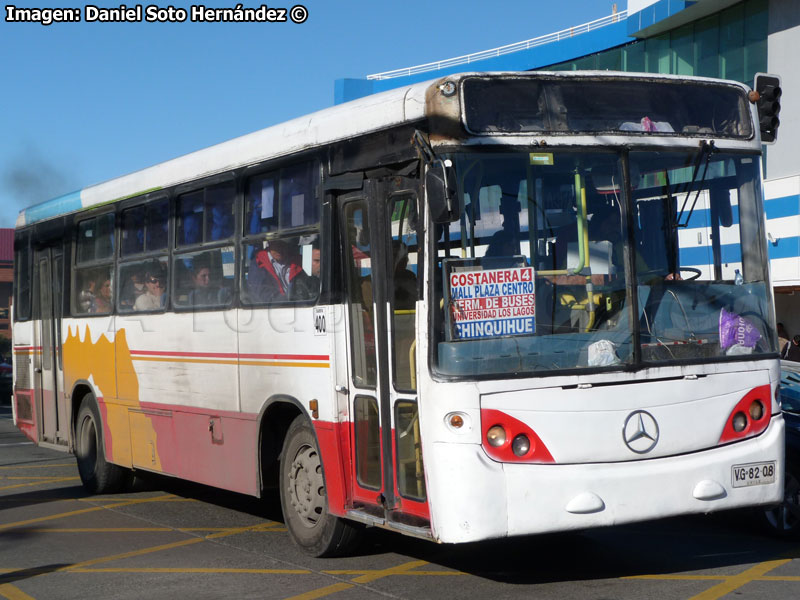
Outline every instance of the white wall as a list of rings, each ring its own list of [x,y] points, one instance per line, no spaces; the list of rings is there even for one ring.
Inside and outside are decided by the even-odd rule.
[[[627,5],[628,14],[630,15],[640,11],[650,5],[654,4],[659,0],[628,0]],[[620,10],[623,8],[623,1],[618,1],[617,3]]]
[[[780,126],[778,132],[778,142],[767,149],[767,169],[766,176],[769,180],[800,174],[800,159],[796,152],[796,145],[800,137],[800,68],[797,61],[800,56],[800,2],[796,0],[769,0],[768,72],[781,76],[783,93],[781,100]]]

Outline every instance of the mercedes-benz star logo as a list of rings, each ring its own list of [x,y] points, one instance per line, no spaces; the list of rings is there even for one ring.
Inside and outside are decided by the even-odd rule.
[[[638,454],[643,454],[649,452],[657,444],[659,437],[659,427],[654,417],[646,411],[639,410],[631,413],[625,421],[623,429],[623,440],[630,450]]]

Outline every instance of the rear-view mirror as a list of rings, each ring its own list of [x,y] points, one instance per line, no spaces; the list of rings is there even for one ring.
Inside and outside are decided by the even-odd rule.
[[[456,219],[453,208],[456,191],[455,174],[449,160],[435,160],[427,167],[425,179],[426,196],[432,219],[434,223],[448,223]]]

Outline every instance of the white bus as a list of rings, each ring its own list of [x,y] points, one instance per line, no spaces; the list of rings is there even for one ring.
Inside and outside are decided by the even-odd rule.
[[[711,79],[598,72],[460,74],[387,92],[315,113],[28,208],[18,218],[15,244],[14,351],[14,419],[20,429],[41,445],[74,452],[84,486],[97,494],[116,491],[137,471],[155,472],[257,496],[278,489],[289,534],[306,551],[317,556],[346,552],[366,525],[450,543],[570,530],[777,502],[782,498],[784,425],[777,399],[779,372],[762,203],[757,110],[743,84]]]

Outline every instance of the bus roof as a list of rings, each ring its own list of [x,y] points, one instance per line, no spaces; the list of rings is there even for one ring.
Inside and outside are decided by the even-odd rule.
[[[689,76],[600,71],[537,72],[473,72],[451,75],[372,95],[306,115],[187,154],[150,167],[49,200],[22,210],[17,217],[16,227],[20,228],[42,221],[220,173],[310,149],[319,146],[390,128],[400,124],[418,121],[426,118],[426,99],[429,88],[440,81],[449,80],[458,83],[465,77],[507,76],[580,77],[681,80],[745,86],[737,82]]]
[[[306,115],[187,154],[147,168],[66,194],[21,210],[15,223],[17,228],[103,204],[249,165],[291,154],[336,141],[344,140],[404,123],[424,119],[425,93],[431,82],[425,82],[380,93]],[[351,118],[355,111],[358,115],[357,119]]]

